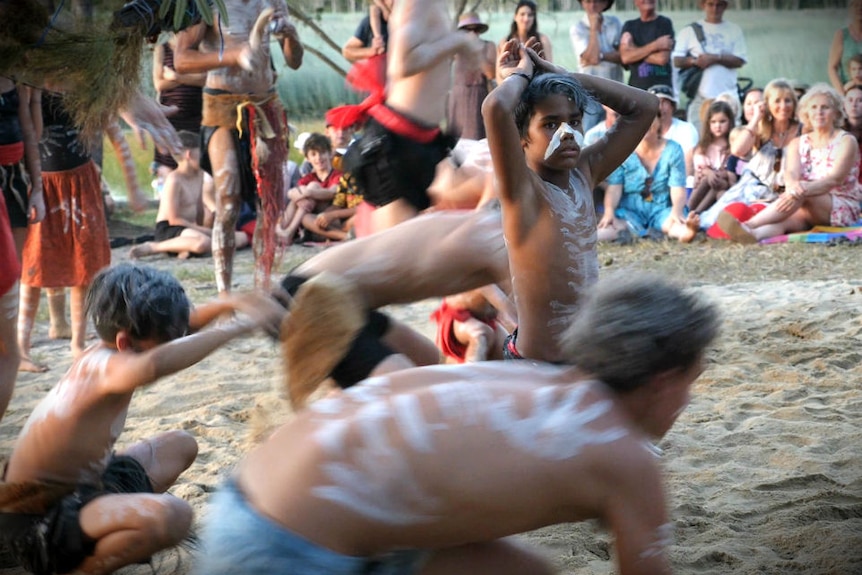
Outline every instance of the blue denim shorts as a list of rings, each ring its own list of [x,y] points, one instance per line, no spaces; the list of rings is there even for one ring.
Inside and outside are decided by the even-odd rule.
[[[418,572],[428,556],[427,551],[413,550],[394,551],[374,558],[346,556],[324,548],[297,535],[258,513],[250,506],[232,478],[213,497],[209,504],[200,538],[201,549],[193,571],[197,575],[295,575],[410,575]]]

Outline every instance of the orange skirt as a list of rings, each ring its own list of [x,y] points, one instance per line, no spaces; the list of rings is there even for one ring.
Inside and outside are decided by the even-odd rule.
[[[65,172],[42,172],[46,216],[42,222],[29,226],[27,239],[24,247],[22,284],[35,287],[86,287],[98,271],[110,264],[111,254],[99,173],[94,163],[91,161]]]

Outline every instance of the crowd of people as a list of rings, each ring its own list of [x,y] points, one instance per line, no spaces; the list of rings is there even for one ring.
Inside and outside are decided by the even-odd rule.
[[[131,247],[132,260],[160,254],[212,257],[218,298],[193,310],[177,279],[136,262],[111,266],[102,183],[93,150],[64,109],[61,81],[39,89],[0,77],[0,402],[0,418],[12,397],[17,371],[45,369],[30,358],[31,336],[42,287],[48,291],[53,337],[71,337],[74,364],[32,412],[9,457],[0,487],[30,490],[40,495],[2,539],[18,562],[32,573],[109,573],[181,543],[193,523],[191,508],[166,492],[197,455],[197,443],[186,431],[170,431],[120,450],[115,449],[135,390],[196,363],[225,343],[258,327],[282,340],[286,392],[297,416],[245,457],[213,498],[194,569],[198,574],[287,573],[552,573],[545,559],[505,538],[540,526],[600,517],[614,533],[620,573],[669,573],[670,526],[654,447],[684,409],[720,322],[715,308],[690,291],[651,276],[598,281],[598,242],[655,237],[690,242],[700,234],[746,244],[819,225],[850,226],[859,222],[862,203],[862,0],[850,0],[851,24],[836,33],[828,63],[830,81],[803,89],[783,78],[740,92],[736,73],[749,59],[741,27],[724,19],[727,0],[701,0],[703,18],[677,32],[652,0],[634,0],[640,16],[625,23],[607,12],[614,0],[581,0],[585,15],[570,28],[578,73],[554,64],[551,42],[538,26],[537,4],[519,0],[507,35],[494,45],[479,14],[464,12],[454,28],[444,0],[375,0],[341,53],[353,66],[347,82],[369,95],[362,103],[328,110],[325,133],[304,134],[301,166],[288,161],[290,126],[275,89],[274,52],[293,70],[303,65],[304,48],[284,2],[225,0],[226,19],[195,23],[173,34],[154,51],[153,80],[160,104],[171,107],[170,125],[160,108],[136,100],[137,126],[158,135],[153,171],[159,202],[153,241]],[[435,342],[388,316],[380,307],[440,297]],[[277,251],[302,240],[333,244],[271,286]],[[234,291],[233,265],[235,249],[254,247],[256,292]],[[65,288],[71,288],[71,328],[65,322]],[[91,323],[99,338],[85,344]]]

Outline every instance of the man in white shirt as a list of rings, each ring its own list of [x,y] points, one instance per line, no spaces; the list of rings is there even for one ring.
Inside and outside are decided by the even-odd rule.
[[[681,70],[696,66],[704,70],[697,94],[688,105],[687,118],[699,132],[701,122],[699,114],[702,103],[708,99],[714,98],[723,92],[736,93],[737,77],[737,69],[747,63],[747,48],[741,28],[736,24],[723,20],[723,14],[728,5],[727,0],[701,0],[701,6],[706,17],[698,22],[702,26],[704,33],[704,46],[698,39],[694,29],[691,25],[683,28],[677,35],[673,58],[674,65]]]
[[[584,10],[584,14],[580,20],[570,28],[570,37],[574,51],[578,58],[578,72],[622,82],[623,74],[619,51],[622,23],[616,16],[603,14],[613,5],[614,0],[579,0]],[[600,123],[603,116],[600,110],[589,110],[585,112],[582,124],[585,131]]]

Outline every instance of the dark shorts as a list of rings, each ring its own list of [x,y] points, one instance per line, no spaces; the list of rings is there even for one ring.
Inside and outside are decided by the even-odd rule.
[[[186,229],[185,226],[172,226],[165,220],[157,222],[155,227],[154,236],[155,241],[159,242],[171,239],[179,236]]]
[[[11,228],[27,228],[29,219],[27,212],[29,200],[29,179],[24,169],[23,162],[9,165],[0,165],[0,189],[2,189],[9,217]]]
[[[357,187],[363,192],[365,201],[376,207],[384,206],[398,199],[404,199],[419,211],[429,208],[431,201],[426,191],[434,179],[437,164],[447,156],[454,145],[454,138],[441,132],[430,142],[420,142],[392,131],[372,117],[366,123],[362,137],[348,148],[343,160],[344,170],[356,179]]]
[[[230,129],[233,142],[237,153],[241,196],[242,200],[253,206],[257,206],[257,185],[252,166],[250,131],[247,128],[247,120],[244,113],[243,123],[244,127],[242,138],[236,129]],[[214,177],[213,169],[208,151],[209,142],[218,127],[201,126],[201,157],[200,162],[201,168]]]
[[[60,500],[43,516],[33,521],[28,527],[13,535],[5,533],[12,554],[22,567],[36,575],[64,574],[74,571],[95,549],[96,541],[84,534],[79,521],[81,508],[102,495],[121,493],[153,493],[153,488],[144,468],[138,461],[128,456],[114,455],[102,477],[102,486],[79,485],[74,492]]]

